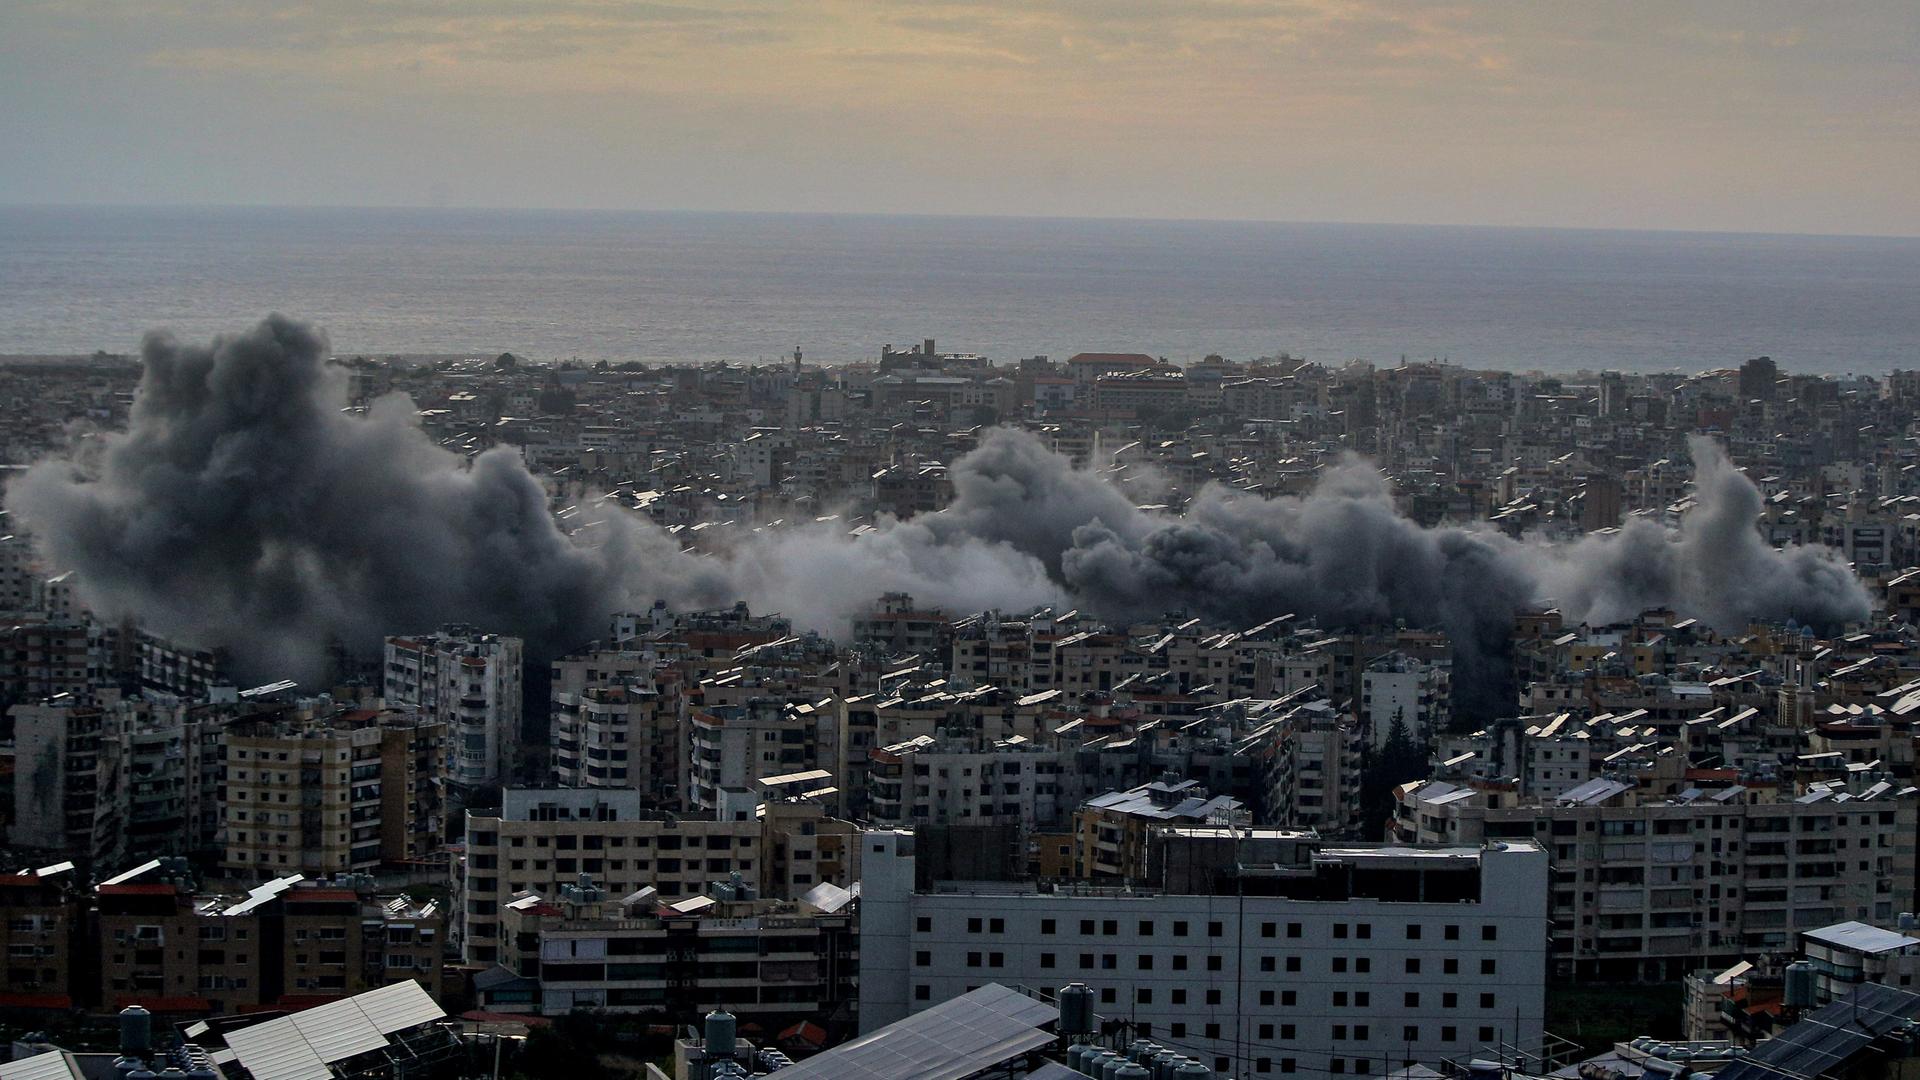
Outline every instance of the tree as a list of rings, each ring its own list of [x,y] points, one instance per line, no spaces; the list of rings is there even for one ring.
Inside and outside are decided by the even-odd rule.
[[[1361,795],[1363,829],[1368,837],[1380,837],[1393,810],[1393,790],[1402,784],[1426,778],[1431,773],[1427,747],[1413,740],[1400,710],[1396,709],[1383,744],[1377,751],[1371,751],[1362,772]]]

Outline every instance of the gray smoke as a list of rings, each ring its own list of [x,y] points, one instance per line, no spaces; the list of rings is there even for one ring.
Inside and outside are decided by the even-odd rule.
[[[1395,511],[1386,479],[1357,460],[1330,469],[1310,495],[1266,500],[1210,486],[1180,515],[1142,511],[1116,486],[1014,429],[995,429],[950,469],[955,495],[948,509],[848,536],[842,525],[820,524],[734,535],[713,558],[688,556],[662,529],[607,506],[599,524],[571,536],[556,525],[541,484],[509,449],[493,449],[469,462],[430,443],[404,397],[383,398],[360,417],[343,411],[346,390],[316,331],[276,316],[244,334],[193,347],[156,334],[145,342],[145,373],[127,432],[106,437],[97,456],[38,464],[9,488],[9,505],[25,519],[57,569],[78,569],[87,601],[101,613],[137,615],[159,633],[229,650],[260,675],[311,674],[328,639],[370,648],[383,635],[460,621],[527,638],[536,655],[598,637],[607,613],[663,600],[681,607],[743,600],[831,633],[887,590],[956,612],[1073,602],[1106,619],[1125,620],[1180,610],[1235,624],[1293,611],[1338,627],[1404,622],[1447,630],[1454,643],[1460,704],[1483,715],[1510,710],[1505,659],[1515,610],[1557,602],[1571,620],[1612,620],[1667,606],[1731,631],[1754,619],[1797,619],[1826,629],[1866,617],[1870,606],[1860,582],[1825,549],[1771,549],[1754,528],[1760,497],[1711,441],[1695,441],[1696,506],[1676,531],[1645,521],[1565,545],[1517,542],[1487,528],[1422,528]]]
[[[382,635],[462,621],[525,636],[538,650],[600,635],[607,612],[662,597],[677,603],[730,603],[726,582],[658,530],[616,514],[595,530],[589,546],[558,529],[540,483],[510,450],[496,448],[467,461],[433,444],[417,426],[412,403],[396,395],[375,403],[363,418],[345,413],[345,379],[325,362],[322,336],[300,323],[274,315],[249,331],[198,347],[155,333],[143,342],[144,374],[126,433],[108,436],[96,460],[41,462],[10,486],[8,497],[56,568],[79,570],[82,592],[95,610],[111,616],[134,615],[158,633],[208,647],[225,647],[249,674],[315,677],[329,640],[374,648]]]
[[[957,463],[951,527],[1006,542],[1044,562],[1079,603],[1110,619],[1148,618],[1173,609],[1242,625],[1290,611],[1315,617],[1330,627],[1375,626],[1397,621],[1447,630],[1455,648],[1456,688],[1462,710],[1484,717],[1511,709],[1507,662],[1515,611],[1555,603],[1570,622],[1623,620],[1653,608],[1672,608],[1729,632],[1753,620],[1795,620],[1829,630],[1867,617],[1871,608],[1865,589],[1845,564],[1824,548],[1773,549],[1756,529],[1761,497],[1711,440],[1695,438],[1696,504],[1675,530],[1638,518],[1623,529],[1564,544],[1517,542],[1489,528],[1421,527],[1395,510],[1386,478],[1357,460],[1330,469],[1306,497],[1256,498],[1210,485],[1182,515],[1150,514],[1133,507],[1095,475],[1076,470],[1025,432],[992,432],[978,451]]]

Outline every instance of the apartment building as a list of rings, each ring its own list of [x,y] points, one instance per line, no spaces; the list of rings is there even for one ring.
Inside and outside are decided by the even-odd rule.
[[[967,740],[925,735],[868,752],[866,820],[887,827],[954,824],[1015,825],[1024,831],[1061,825],[1090,791],[1083,791],[1074,751],[1049,749],[1019,735],[981,747]]]
[[[292,875],[263,883],[244,894],[197,892],[185,881],[150,863],[97,886],[91,913],[94,985],[85,989],[94,1005],[114,1011],[136,1003],[154,1012],[219,1014],[271,1007],[302,1007],[404,980],[417,981],[432,994],[440,993],[445,915],[434,903],[375,893],[369,879],[351,877],[329,882],[302,882]]]
[[[857,923],[845,890],[828,887],[810,903],[754,899],[737,883],[720,882],[708,893],[669,903],[650,893],[613,899],[595,885],[566,886],[555,899],[531,897],[509,904],[503,915],[503,941],[511,944],[501,963],[516,979],[496,981],[480,992],[483,1009],[557,1016],[579,1009],[663,1014],[692,1023],[712,1010],[723,1010],[776,1031],[793,1020],[823,1017],[854,999],[857,968]]]
[[[1377,750],[1385,746],[1396,722],[1415,746],[1424,746],[1435,732],[1445,731],[1451,719],[1451,663],[1423,661],[1398,651],[1372,660],[1362,672],[1359,713],[1367,729],[1370,747]]]
[[[1776,800],[1774,792],[1730,786],[1663,796],[1646,793],[1628,782],[1601,777],[1575,787],[1553,801],[1491,807],[1488,793],[1443,781],[1415,783],[1399,788],[1393,834],[1405,842],[1467,844],[1532,839],[1550,853],[1554,867],[1549,897],[1555,977],[1649,982],[1682,978],[1693,970],[1791,947],[1795,932],[1850,919],[1884,923],[1914,908],[1916,801],[1912,790],[1878,784],[1858,794],[1824,786]]]
[[[739,705],[705,706],[692,710],[689,717],[692,754],[687,803],[693,810],[716,811],[725,801],[724,793],[750,791],[757,780],[816,768],[821,718],[812,707],[790,704],[777,697],[751,697]]]
[[[1360,826],[1360,790],[1368,730],[1362,719],[1337,708],[1311,688],[1288,697],[1246,706],[1249,732],[1240,742],[1239,751],[1257,763],[1260,778],[1259,811],[1262,822],[1285,827],[1315,829],[1325,835],[1354,835]]]
[[[1073,815],[1073,876],[1084,879],[1147,880],[1149,844],[1159,830],[1176,825],[1233,825],[1242,819],[1243,807],[1229,796],[1212,796],[1195,781],[1168,779],[1141,785],[1130,790],[1105,793],[1086,801]]]
[[[993,981],[1049,993],[1071,981],[1097,988],[1096,1015],[1126,1024],[1129,1034],[1171,1045],[1225,1076],[1380,1074],[1409,1063],[1473,1057],[1500,1044],[1538,1046],[1542,1034],[1547,950],[1542,920],[1549,873],[1546,852],[1529,840],[1478,846],[1334,846],[1303,833],[1175,828],[1161,834],[1160,879],[1126,888],[1050,888],[1030,882],[916,882],[913,835],[875,831],[862,840],[860,1029],[867,1032]]]
[[[386,638],[382,694],[389,705],[412,710],[445,725],[450,744],[446,754],[447,781],[461,791],[511,780],[521,759],[522,676],[523,642],[518,638],[482,633],[467,627],[450,626],[435,634]]]
[[[66,1009],[73,1005],[69,980],[72,951],[81,940],[78,910],[72,899],[77,886],[73,864],[69,862],[0,875],[0,944],[5,956],[4,979],[0,981],[0,1007]]]
[[[239,718],[226,730],[226,786],[221,833],[223,870],[237,877],[297,873],[320,876],[372,870],[382,862],[416,858],[440,846],[444,820],[439,786],[446,725],[408,712],[354,708],[308,719],[288,713]]]
[[[665,903],[700,895],[708,883],[738,873],[764,896],[789,899],[827,881],[846,888],[859,879],[857,833],[850,823],[831,818],[815,802],[776,799],[763,803],[757,815],[725,820],[683,817],[646,807],[637,790],[507,789],[498,816],[468,815],[465,848],[453,865],[456,912],[451,930],[467,962],[490,963],[502,960],[501,914],[508,904],[529,895],[555,899],[583,873],[616,898],[651,886]]]
[[[650,806],[678,807],[687,787],[688,704],[680,672],[672,669],[657,669],[653,659],[638,652],[595,652],[554,662],[549,733],[554,784],[564,787],[631,788],[641,791]]]

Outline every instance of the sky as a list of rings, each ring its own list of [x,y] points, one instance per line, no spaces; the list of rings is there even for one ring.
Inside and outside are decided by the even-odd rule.
[[[1348,221],[1920,235],[1920,4],[1914,0],[1417,3],[1364,0],[658,0],[3,0],[0,24],[0,203],[520,206]]]

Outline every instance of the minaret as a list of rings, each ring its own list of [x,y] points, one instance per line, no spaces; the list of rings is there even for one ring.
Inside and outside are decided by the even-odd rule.
[[[797,383],[801,373],[802,351],[796,344],[793,354],[793,376]]]

